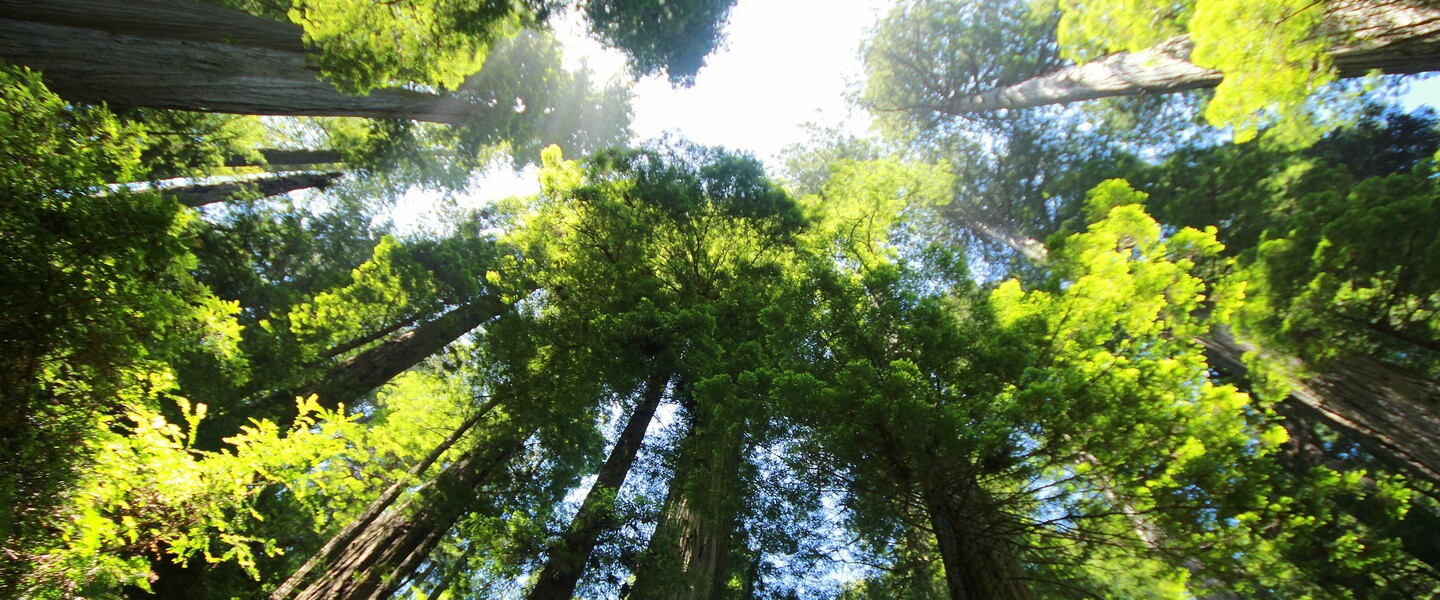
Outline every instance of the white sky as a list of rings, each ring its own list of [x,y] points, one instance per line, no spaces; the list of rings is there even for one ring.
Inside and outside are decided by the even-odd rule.
[[[710,56],[692,88],[675,89],[662,77],[649,77],[634,84],[634,138],[640,142],[671,131],[697,143],[750,152],[769,163],[784,146],[804,140],[803,124],[811,122],[829,125],[845,124],[859,133],[868,127],[868,119],[862,112],[848,113],[845,98],[847,86],[860,82],[858,47],[867,30],[891,4],[891,0],[738,0],[730,15],[725,47]],[[585,36],[581,25],[573,21],[557,24],[556,33],[564,43],[567,61],[583,61],[603,79],[619,75],[625,61],[618,52],[606,50]],[[485,177],[465,203],[538,192],[538,181],[532,169],[516,175],[503,168]],[[435,197],[422,192],[405,195],[392,215],[399,231],[413,231],[432,219]]]
[[[845,94],[860,81],[859,44],[894,0],[738,0],[730,15],[725,47],[710,56],[692,88],[674,89],[661,77],[651,77],[635,83],[633,128],[637,142],[673,132],[697,143],[750,152],[771,165],[782,147],[805,140],[804,124],[842,125],[858,134],[868,128],[868,117],[861,111],[849,111]],[[569,61],[575,64],[583,61],[602,77],[622,76],[623,57],[587,38],[579,22],[573,18],[555,26]],[[538,192],[538,181],[533,169],[517,174],[502,168],[485,176],[463,203],[467,204]],[[432,217],[437,198],[432,194],[413,193],[403,198],[392,214],[399,231],[422,230]],[[1420,103],[1440,105],[1440,77],[1417,83],[1405,100],[1408,108]]]

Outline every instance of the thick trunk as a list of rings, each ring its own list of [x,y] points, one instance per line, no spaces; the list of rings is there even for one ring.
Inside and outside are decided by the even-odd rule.
[[[337,150],[321,149],[315,150],[259,149],[263,161],[257,162],[238,156],[227,157],[223,164],[227,167],[264,166],[273,167],[294,167],[316,165],[327,165],[340,164],[345,162],[343,154]]]
[[[536,583],[526,596],[530,600],[569,600],[584,570],[585,565],[601,534],[612,526],[612,513],[616,496],[627,476],[644,439],[646,430],[663,396],[671,375],[660,369],[649,378],[639,401],[576,515],[573,519],[567,532],[553,549],[546,563],[537,577]]]
[[[1396,367],[1362,356],[1349,356],[1327,361],[1318,375],[1298,381],[1284,404],[1288,411],[1324,424],[1351,437],[1369,453],[1389,466],[1435,484],[1440,484],[1440,415],[1440,384]],[[1212,366],[1244,377],[1246,370],[1240,358],[1247,349],[1236,341],[1226,330],[1219,329],[1199,341],[1207,347]]]
[[[387,509],[379,507],[384,498],[379,500],[361,516],[370,520],[360,527],[348,527],[332,541],[317,556],[271,595],[272,600],[377,600],[390,597],[417,569],[442,538],[470,508],[477,490],[493,480],[522,449],[525,433],[513,432],[496,441],[474,449],[445,469],[407,501]],[[308,575],[321,566],[325,569],[311,582],[303,582]]]
[[[322,566],[344,562],[344,554],[351,549],[354,541],[366,532],[367,528],[385,513],[404,491],[472,428],[498,403],[498,399],[493,399],[426,456],[407,471],[407,477],[396,481],[384,491],[359,515],[334,536],[299,569],[270,595],[272,599],[277,600],[292,597],[301,585],[305,584],[311,573]]]
[[[1219,72],[1189,63],[1192,44],[1187,36],[1178,36],[1144,51],[1118,53],[1012,85],[953,100],[946,108],[951,115],[1074,102],[1107,97],[1165,93],[1217,86],[1224,76]],[[1330,54],[1341,77],[1358,77],[1377,69],[1387,73],[1414,73],[1440,70],[1440,9],[1416,0],[1346,0],[1327,3],[1326,33],[1337,42]]]
[[[660,520],[653,534],[629,598],[633,600],[706,600],[716,597],[722,583],[740,501],[740,468],[745,450],[741,431],[731,428],[710,429],[697,422],[695,430],[687,439],[663,506]]]
[[[971,478],[946,486],[936,481],[922,481],[921,489],[944,567],[946,583],[952,600],[1030,600],[1034,598],[1026,578],[1022,572],[1011,541],[1012,532],[993,503]]]
[[[1308,416],[1352,437],[1371,454],[1391,467],[1406,472],[1412,476],[1440,485],[1440,414],[1440,383],[1385,363],[1361,356],[1349,356],[1332,360],[1317,366],[1322,373],[1297,382],[1291,394],[1284,402],[1291,410]],[[1225,328],[1216,328],[1210,335],[1196,340],[1206,347],[1211,367],[1245,378],[1248,371],[1240,360],[1247,349],[1240,345]],[[1007,245],[1018,239],[1029,239],[991,226],[977,231]],[[1025,246],[1039,250],[1028,258],[1039,262],[1046,259],[1043,245],[1031,239]]]
[[[66,0],[38,3],[21,0],[0,0],[0,58],[40,70],[50,88],[68,99],[90,103],[224,113],[295,116],[347,116],[377,118],[400,118],[452,123],[462,120],[470,107],[457,100],[401,89],[378,90],[364,96],[343,95],[308,66],[299,27],[197,2],[180,0]]]
[[[252,180],[186,186],[163,189],[163,193],[190,207],[196,207],[239,199],[255,199],[266,198],[305,189],[316,188],[323,190],[343,176],[342,172],[329,172],[327,173],[298,173],[281,175]]]

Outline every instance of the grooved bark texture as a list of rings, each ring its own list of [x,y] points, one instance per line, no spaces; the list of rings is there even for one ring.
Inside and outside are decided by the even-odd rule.
[[[722,585],[739,506],[740,467],[746,447],[739,429],[713,431],[697,423],[695,432],[686,440],[684,451],[671,482],[658,524],[651,538],[645,562],[638,570],[629,600],[706,600],[717,597]]]
[[[1193,45],[1188,36],[1178,36],[1143,51],[1118,53],[1005,87],[954,99],[945,112],[960,114],[1073,102],[1108,97],[1170,92],[1218,86],[1223,74],[1188,62]],[[1387,73],[1414,73],[1440,70],[1440,7],[1420,0],[1340,0],[1326,3],[1327,16],[1321,33],[1336,41],[1330,54],[1341,77],[1361,77],[1376,68]]]
[[[264,163],[260,163],[238,156],[227,157],[223,166],[230,167],[254,166],[291,167],[309,165],[339,164],[345,162],[342,153],[336,150],[301,150],[275,149],[259,149]]]
[[[1350,436],[1372,455],[1390,466],[1436,484],[1440,484],[1440,383],[1367,357],[1351,356],[1329,361],[1319,367],[1324,370],[1319,375],[1298,381],[1285,403],[1287,409],[1307,418],[1314,419]],[[1247,372],[1241,358],[1246,350],[1226,329],[1219,328],[1199,341],[1207,348],[1211,363],[1217,368],[1243,377]]]
[[[1014,533],[1005,524],[996,507],[974,480],[968,479],[948,485],[931,480],[922,482],[921,489],[943,563],[947,587],[952,600],[1032,600],[1034,596],[1021,570],[1010,541]]]
[[[612,526],[612,513],[616,494],[622,486],[641,446],[647,428],[662,398],[670,377],[669,373],[659,370],[648,379],[641,397],[586,497],[564,536],[553,550],[537,578],[535,585],[526,596],[530,600],[570,600],[590,555],[597,543],[600,534]]]
[[[377,600],[388,597],[412,575],[441,539],[470,508],[477,489],[492,481],[523,448],[524,433],[512,433],[498,441],[475,448],[447,467],[416,494],[401,504],[362,515],[370,520],[360,527],[342,530],[343,542],[328,544],[321,557],[324,570],[311,582],[301,583],[315,567],[308,564],[271,595],[272,600]]]
[[[305,583],[316,569],[339,561],[355,540],[365,533],[367,528],[386,512],[412,483],[414,479],[421,476],[470,430],[498,403],[498,399],[491,401],[463,424],[423,459],[411,467],[407,472],[408,479],[400,479],[391,484],[354,519],[333,536],[294,573],[271,594],[272,599],[288,598],[296,592],[297,587]]]
[[[208,112],[267,115],[399,118],[452,123],[462,120],[470,107],[461,101],[402,89],[376,90],[365,96],[342,94],[309,67],[299,27],[192,0],[0,0],[0,58],[39,70],[53,91],[73,101]]]
[[[174,198],[182,204],[193,207],[229,201],[249,192],[254,192],[254,198],[265,198],[304,189],[317,188],[323,190],[344,175],[340,171],[327,173],[295,173],[255,179],[214,184],[193,185],[164,189],[164,194]]]

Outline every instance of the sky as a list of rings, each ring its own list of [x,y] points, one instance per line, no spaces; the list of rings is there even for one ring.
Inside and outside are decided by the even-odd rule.
[[[634,139],[644,141],[671,131],[697,143],[750,152],[774,168],[777,154],[787,145],[805,140],[805,124],[838,125],[862,135],[870,124],[866,114],[847,108],[846,94],[861,83],[860,42],[868,36],[868,30],[891,6],[894,0],[739,0],[731,11],[723,48],[708,58],[693,87],[675,89],[662,77],[650,77],[634,83]],[[572,67],[583,63],[602,77],[623,77],[624,57],[589,39],[574,16],[554,27]],[[499,198],[538,193],[538,181],[533,169],[516,174],[502,167],[486,175],[461,202],[470,206]],[[413,193],[404,197],[392,216],[399,231],[413,231],[435,221],[431,215],[436,204],[434,195]],[[1440,76],[1416,84],[1406,98],[1407,108],[1422,103],[1440,106]]]
[[[739,0],[731,11],[724,47],[710,56],[691,88],[674,89],[664,77],[648,77],[634,84],[634,139],[644,141],[672,131],[696,143],[749,152],[770,164],[784,146],[805,140],[805,123],[836,125],[843,123],[860,134],[869,126],[864,112],[849,113],[845,99],[847,89],[859,83],[861,68],[857,51],[868,30],[893,2],[889,0]],[[585,64],[603,78],[623,75],[624,57],[589,39],[576,19],[555,25],[570,65]],[[516,174],[502,168],[486,176],[463,202],[469,204],[538,192],[538,182],[533,170]],[[411,231],[432,221],[433,194],[413,193],[403,198],[392,216],[399,231]]]

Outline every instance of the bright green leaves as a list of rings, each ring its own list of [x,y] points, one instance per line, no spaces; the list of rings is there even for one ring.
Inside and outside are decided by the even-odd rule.
[[[288,16],[305,29],[305,41],[321,50],[317,59],[320,70],[343,90],[361,94],[377,88],[413,83],[447,89],[457,88],[465,77],[481,69],[486,49],[492,42],[518,34],[521,19],[519,7],[506,0],[471,2],[456,0],[398,0],[390,2],[375,2],[368,0],[296,0]]]
[[[829,175],[818,195],[806,197],[803,201],[815,224],[811,230],[811,242],[821,251],[848,257],[866,264],[876,260],[891,260],[895,249],[891,238],[912,236],[924,223],[926,213],[949,202],[953,178],[947,164],[931,165],[887,159],[868,161],[840,160],[831,165]]]
[[[1335,72],[1327,51],[1334,40],[1318,34],[1325,3],[1306,0],[1189,0],[1178,2],[1155,0],[1062,0],[1058,38],[1065,55],[1075,61],[1089,60],[1110,52],[1140,51],[1181,34],[1188,34],[1194,46],[1189,59],[1196,65],[1221,71],[1225,76],[1205,110],[1206,119],[1215,127],[1233,127],[1237,143],[1251,140],[1263,127],[1280,122],[1282,137],[1304,145],[1314,141],[1316,133],[1308,128],[1307,100],[1313,92],[1335,79]]]
[[[1281,136],[1307,142],[1298,122],[1307,118],[1305,102],[1312,93],[1337,77],[1326,52],[1331,40],[1316,33],[1324,13],[1322,6],[1310,0],[1222,1],[1207,0],[1198,3],[1188,27],[1195,45],[1191,58],[1195,64],[1221,71],[1225,76],[1205,110],[1205,117],[1213,125],[1234,127],[1237,143],[1252,140],[1261,128],[1278,118],[1283,127]]]
[[[80,443],[104,432],[98,416],[154,408],[160,383],[172,377],[167,362],[189,352],[210,353],[233,372],[243,371],[245,360],[234,351],[239,329],[233,318],[239,307],[216,298],[190,275],[197,262],[191,253],[197,223],[174,202],[160,196],[106,189],[105,183],[137,174],[143,133],[120,123],[104,108],[75,106],[50,93],[33,72],[3,67],[0,72],[0,186],[0,273],[1,339],[6,340],[6,351],[0,359],[0,412],[0,536],[7,551],[28,548],[52,526],[50,508],[66,500],[66,483],[84,470],[95,449]],[[13,580],[26,561],[0,566],[0,582]]]
[[[36,598],[71,597],[53,586],[55,579],[83,589],[103,590],[127,585],[148,589],[152,577],[147,553],[181,562],[198,555],[208,562],[235,562],[252,577],[259,577],[255,563],[257,552],[272,556],[282,552],[272,540],[258,538],[248,531],[250,523],[261,518],[252,505],[266,485],[292,483],[321,462],[335,459],[344,451],[345,441],[316,426],[324,422],[346,422],[341,415],[324,411],[312,401],[298,400],[301,416],[287,433],[268,421],[255,422],[228,440],[234,451],[202,452],[192,449],[195,427],[204,419],[207,406],[176,398],[185,427],[169,422],[154,409],[131,405],[122,421],[109,422],[87,443],[96,460],[76,483],[57,525],[58,537],[32,550],[37,568],[21,586]]]

